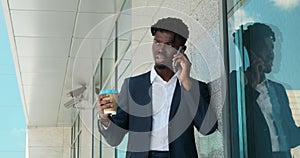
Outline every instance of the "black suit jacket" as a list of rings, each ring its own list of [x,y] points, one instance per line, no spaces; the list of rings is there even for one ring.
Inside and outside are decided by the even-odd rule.
[[[281,84],[268,80],[269,86],[274,88],[275,96],[270,96],[271,100],[277,99],[278,103],[280,109],[278,109],[279,113],[273,113],[273,117],[277,117],[278,123],[282,125],[284,135],[280,135],[284,140],[286,142],[278,142],[281,143],[286,143],[287,150],[279,156],[275,156],[272,152],[272,147],[269,128],[262,112],[259,106],[256,101],[260,93],[254,89],[250,86],[247,85],[245,89],[246,99],[247,128],[248,146],[249,157],[258,158],[264,158],[268,157],[273,158],[278,157],[287,158],[291,158],[290,149],[291,148],[295,147],[300,144],[300,128],[296,126],[296,125],[293,119],[287,95],[285,89]]]
[[[249,84],[245,86],[245,105],[241,106],[246,109],[247,146],[248,154],[248,158],[287,158],[291,157],[290,150],[288,149],[298,146],[300,143],[300,128],[296,126],[295,122],[294,122],[289,104],[289,101],[285,89],[281,84],[268,80],[269,86],[273,87],[275,92],[275,96],[277,99],[280,109],[277,111],[281,112],[276,116],[282,125],[285,139],[287,145],[288,151],[284,152],[279,155],[275,155],[272,151],[272,145],[271,141],[269,128],[262,112],[259,106],[256,101],[259,95],[259,92],[252,88]],[[237,115],[238,112],[237,107],[238,101],[237,94],[241,94],[241,89],[237,88],[241,85],[237,79],[238,72],[234,71],[230,75],[230,84],[231,94],[230,92],[231,107],[233,112],[232,117],[232,135],[236,135],[232,141],[237,145],[233,147],[233,155],[237,157],[240,150],[238,146],[239,138],[237,137],[239,130],[237,123],[238,118]]]
[[[125,134],[128,133],[128,140],[126,158],[143,158],[148,156],[150,148],[150,138],[152,126],[152,102],[151,98],[152,94],[150,78],[150,72],[138,76],[125,79],[119,96],[117,114],[111,117],[111,123],[108,129],[104,130],[99,128],[100,131],[110,145],[117,146],[122,140]],[[177,83],[173,96],[170,112],[168,131],[170,158],[197,158],[197,153],[194,136],[194,126],[203,134],[211,134],[217,127],[216,118],[215,114],[211,112],[206,114],[209,108],[210,96],[208,90],[207,84],[199,81],[193,80],[193,85],[190,91],[185,90]],[[202,123],[204,119],[209,121],[213,120],[213,123],[205,123],[205,128]]]

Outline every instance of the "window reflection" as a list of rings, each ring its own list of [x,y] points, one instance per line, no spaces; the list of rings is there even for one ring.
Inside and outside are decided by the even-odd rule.
[[[270,157],[275,158],[279,157],[286,158],[300,158],[300,150],[299,103],[300,93],[299,74],[297,69],[300,56],[298,52],[300,45],[296,44],[297,39],[300,33],[296,31],[300,26],[300,21],[295,17],[300,15],[299,1],[292,2],[290,1],[250,0],[234,9],[234,13],[228,20],[230,64],[231,71],[230,75],[231,91],[231,106],[236,109],[236,113],[240,114],[244,114],[245,117],[235,117],[237,124],[237,132],[242,136],[237,138],[237,142],[242,142],[238,148],[239,152],[244,149],[248,153],[248,157]],[[234,4],[238,4],[237,0]]]
[[[262,23],[255,23],[250,25],[245,29],[241,25],[242,31],[242,47],[239,48],[245,48],[250,61],[250,65],[245,72],[245,88],[247,137],[249,157],[279,157],[286,158],[291,157],[290,149],[300,144],[300,127],[297,127],[293,119],[287,96],[286,91],[282,84],[271,80],[266,77],[272,70],[274,55],[274,50],[275,34],[271,28],[267,25]],[[234,37],[237,37],[234,32]]]

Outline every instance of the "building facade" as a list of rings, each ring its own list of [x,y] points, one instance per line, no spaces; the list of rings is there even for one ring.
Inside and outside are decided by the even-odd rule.
[[[198,155],[202,158],[248,158],[251,154],[248,147],[252,145],[247,138],[247,114],[246,101],[248,97],[245,91],[244,72],[249,66],[249,59],[245,56],[243,45],[243,37],[237,38],[235,43],[232,35],[236,30],[243,29],[240,25],[257,22],[269,24],[275,33],[276,39],[274,47],[275,56],[273,64],[273,71],[267,75],[267,78],[282,84],[287,92],[293,119],[296,125],[300,127],[300,107],[299,103],[300,89],[299,74],[297,70],[299,56],[297,40],[300,23],[296,20],[300,12],[299,1],[261,0],[116,0],[111,1],[99,0],[70,0],[62,1],[30,0],[26,3],[21,0],[1,0],[6,20],[16,70],[27,123],[26,150],[26,158],[42,157],[47,158],[121,158],[125,157],[127,138],[117,147],[110,147],[98,131],[97,110],[95,106],[97,97],[102,89],[114,89],[119,90],[125,78],[137,75],[151,69],[153,65],[153,59],[151,49],[153,38],[150,33],[150,26],[159,19],[165,17],[179,17],[189,26],[190,37],[187,43],[187,53],[192,63],[192,77],[202,81],[208,83],[212,98],[211,102],[212,108],[217,114],[219,126],[217,131],[211,135],[205,136],[195,132]],[[294,158],[300,157],[300,147],[294,146],[290,152]],[[234,80],[230,77],[233,71],[239,74]],[[78,93],[73,93],[80,88],[84,89]]]

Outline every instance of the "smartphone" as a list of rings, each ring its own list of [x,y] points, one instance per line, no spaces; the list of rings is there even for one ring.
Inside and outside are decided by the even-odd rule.
[[[174,60],[172,64],[173,70],[176,74],[177,70],[175,66],[175,63]],[[182,46],[180,46],[179,49],[178,49],[176,54],[180,54],[182,50]]]

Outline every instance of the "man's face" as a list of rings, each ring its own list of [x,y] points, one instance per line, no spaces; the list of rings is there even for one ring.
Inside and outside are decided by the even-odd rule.
[[[175,38],[175,34],[173,32],[165,31],[157,31],[154,36],[154,42],[153,40],[152,50],[155,63],[156,67],[159,68],[164,68],[166,67],[172,69],[172,63],[173,55],[176,54],[178,48],[180,44],[179,39],[177,38]]]
[[[261,58],[264,63],[264,67],[263,72],[266,73],[270,73],[272,70],[273,63],[274,57],[274,53],[273,48],[274,50],[274,44],[272,39],[270,38],[265,38],[265,46],[261,51],[257,52],[257,56]]]

